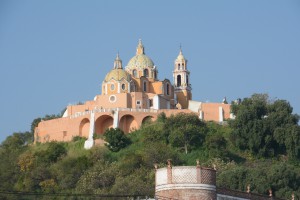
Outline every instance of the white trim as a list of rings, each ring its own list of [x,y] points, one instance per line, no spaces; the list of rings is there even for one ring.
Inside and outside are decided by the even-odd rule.
[[[153,98],[153,108],[159,110],[157,109],[161,109],[160,108],[159,96],[157,95],[156,94]]]
[[[112,103],[116,102],[117,98],[115,95],[110,95],[109,98],[109,102]],[[114,97],[114,100],[111,100],[112,97]]]
[[[118,121],[119,115],[119,114],[118,110],[116,110],[113,115],[113,128],[118,128],[119,124],[119,119]]]
[[[169,184],[156,186],[155,189],[156,192],[161,191],[167,190],[184,189],[188,189],[205,190],[216,191],[216,186],[212,185],[204,184],[193,184],[187,183],[189,184]]]
[[[121,85],[119,81],[118,84],[118,92],[119,94],[121,90],[120,86],[121,88],[120,84]]]
[[[204,119],[203,114],[204,114],[202,110],[200,110],[199,113],[199,118],[200,120],[204,120],[203,117]]]
[[[94,142],[93,138],[94,130],[95,117],[95,113],[93,112],[91,112],[90,115],[90,120],[89,135],[87,140],[85,141],[84,146],[85,149],[89,149],[93,147],[94,146]]]
[[[223,109],[220,105],[219,110],[219,122],[223,122],[224,121],[223,110]]]

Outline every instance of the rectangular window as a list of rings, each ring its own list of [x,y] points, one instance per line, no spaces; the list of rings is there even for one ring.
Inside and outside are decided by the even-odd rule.
[[[153,99],[149,99],[149,107],[152,107],[153,105]]]
[[[138,105],[142,104],[141,103],[140,100],[137,100],[136,103]]]

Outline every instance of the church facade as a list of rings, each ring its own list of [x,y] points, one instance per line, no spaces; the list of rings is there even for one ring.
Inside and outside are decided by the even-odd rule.
[[[102,83],[102,93],[98,95],[92,100],[80,105],[72,105],[68,106],[63,116],[59,118],[40,122],[35,130],[34,138],[35,142],[62,141],[70,141],[74,136],[79,136],[88,138],[85,144],[85,148],[91,148],[95,143],[93,138],[94,134],[103,134],[107,128],[119,128],[128,133],[139,128],[146,120],[155,120],[159,114],[163,112],[168,116],[182,112],[187,113],[194,113],[198,115],[201,120],[221,122],[231,117],[230,112],[230,105],[224,101],[220,103],[205,103],[192,100],[192,90],[190,82],[190,73],[187,65],[187,61],[183,54],[181,48],[178,57],[174,60],[173,77],[173,82],[167,79],[161,80],[158,79],[158,70],[151,58],[146,55],[142,42],[139,40],[136,50],[136,55],[131,58],[124,69],[118,53],[114,61],[113,68],[105,77]]]

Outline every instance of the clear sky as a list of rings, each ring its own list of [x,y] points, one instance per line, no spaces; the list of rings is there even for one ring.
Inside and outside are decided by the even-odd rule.
[[[300,0],[206,0],[185,1],[167,0],[135,1],[65,0],[25,0],[0,0],[0,113],[0,142],[14,132],[30,130],[30,125],[33,119],[48,114],[56,114],[69,104],[93,99],[95,95],[100,93],[101,84],[107,72],[112,69],[114,58],[119,50],[124,67],[135,54],[138,39],[142,39],[146,53],[158,67],[160,79],[168,78],[172,80],[173,65],[181,43],[183,52],[188,61],[188,68],[191,73],[193,100],[219,102],[226,96],[228,101],[251,96],[254,93],[268,93],[272,99],[286,99],[294,108],[294,112],[300,114],[300,8]]]

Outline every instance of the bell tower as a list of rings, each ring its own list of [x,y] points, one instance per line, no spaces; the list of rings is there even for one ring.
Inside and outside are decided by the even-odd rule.
[[[173,73],[174,87],[175,93],[177,100],[178,106],[176,107],[180,107],[183,109],[187,109],[188,107],[189,100],[193,99],[192,98],[190,79],[190,77],[189,79],[190,73],[187,69],[187,61],[184,56],[183,56],[181,47],[180,46],[180,51],[174,63],[174,69]]]

